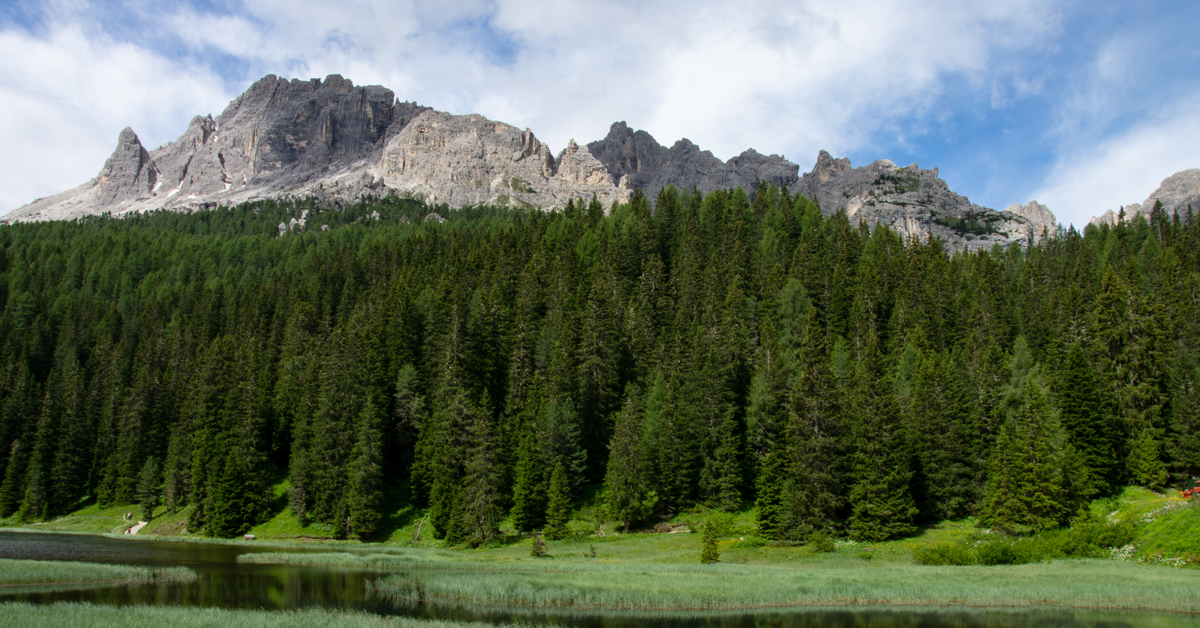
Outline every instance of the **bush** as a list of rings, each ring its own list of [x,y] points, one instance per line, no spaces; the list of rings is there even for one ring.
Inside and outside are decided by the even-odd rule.
[[[984,565],[1005,565],[1020,564],[1027,562],[1022,554],[1010,539],[997,539],[995,540],[982,542],[975,547],[975,555],[978,563]]]
[[[822,531],[816,531],[808,538],[808,546],[816,552],[822,552],[826,553],[835,551],[836,547],[834,540]]]
[[[913,552],[913,557],[916,562],[923,565],[968,565],[976,563],[976,558],[970,550],[961,544],[941,543],[936,545],[916,548]]]

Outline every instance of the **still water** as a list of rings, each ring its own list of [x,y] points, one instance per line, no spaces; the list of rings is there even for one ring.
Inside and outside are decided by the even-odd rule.
[[[148,566],[188,566],[199,575],[192,583],[108,586],[68,590],[0,592],[0,601],[24,601],[40,604],[67,601],[122,605],[139,604],[282,610],[318,607],[420,617],[504,623],[514,622],[602,628],[649,626],[664,628],[774,628],[859,627],[882,628],[996,628],[1041,627],[1098,628],[1200,626],[1200,621],[1185,617],[1058,610],[989,611],[965,610],[813,610],[753,613],[717,613],[702,615],[536,614],[499,610],[446,608],[422,605],[396,606],[369,595],[367,582],[384,575],[382,571],[316,567],[238,564],[238,555],[258,551],[289,551],[274,547],[256,547],[252,544],[228,544],[117,538],[87,535],[0,532],[0,558],[77,561]]]

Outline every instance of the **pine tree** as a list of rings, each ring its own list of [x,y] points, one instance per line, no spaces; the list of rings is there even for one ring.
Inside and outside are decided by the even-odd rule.
[[[515,528],[519,531],[528,531],[538,529],[545,523],[546,501],[546,486],[544,480],[544,466],[538,454],[533,433],[528,431],[521,443],[517,458],[513,491],[513,505],[511,511]]]
[[[447,533],[447,539],[466,542],[475,547],[485,545],[499,537],[499,523],[503,516],[501,505],[500,483],[502,477],[494,447],[493,434],[487,408],[490,404],[486,391],[474,409],[469,426],[470,450],[464,471],[463,486],[457,507],[458,526]]]
[[[610,514],[622,523],[627,533],[631,524],[645,517],[648,513],[647,500],[649,496],[647,468],[643,447],[643,437],[636,390],[631,386],[626,388],[625,401],[617,415],[612,438],[609,445],[609,456],[605,481],[605,503]]]
[[[1013,532],[1023,532],[1053,528],[1064,523],[1081,499],[1070,490],[1079,486],[1078,469],[1073,467],[1074,450],[1070,446],[1042,387],[1032,377],[1025,381],[1020,407],[1001,428],[990,464],[989,478],[979,519],[981,525]]]
[[[1067,432],[1069,441],[1081,457],[1088,471],[1090,486],[1087,491],[1087,495],[1106,495],[1113,490],[1117,476],[1116,456],[1113,450],[1113,439],[1101,395],[1102,388],[1087,359],[1080,343],[1076,342],[1070,347],[1058,392],[1058,403],[1062,425]]]
[[[959,369],[952,357],[945,353],[928,352],[921,360],[913,380],[912,393],[912,409],[908,428],[909,438],[919,469],[918,479],[919,507],[924,516],[937,520],[960,518],[971,513],[978,497],[975,491],[971,452],[968,448],[971,431],[968,409],[958,373]]]
[[[545,534],[548,539],[559,540],[568,535],[566,525],[569,518],[570,504],[570,494],[565,470],[561,462],[557,462],[551,475],[548,493],[547,508],[545,517],[546,523],[546,529]]]
[[[146,461],[139,476],[137,488],[138,494],[138,500],[141,508],[142,518],[147,522],[152,521],[154,512],[160,502],[162,489],[161,485],[162,481],[158,461],[151,455]]]
[[[720,443],[713,456],[713,467],[715,471],[714,492],[710,500],[712,506],[730,511],[738,509],[743,502],[742,489],[743,471],[741,457],[741,441],[737,429],[737,420],[728,416],[721,426],[719,432]]]
[[[757,482],[757,523],[761,536],[770,539],[781,539],[785,531],[785,517],[786,465],[783,453],[768,453],[761,465]]]
[[[703,564],[710,564],[719,562],[719,550],[715,526],[710,522],[704,525],[700,562]]]
[[[382,444],[378,426],[379,418],[374,404],[368,399],[358,419],[359,424],[358,433],[349,468],[349,480],[347,502],[350,534],[364,541],[368,540],[377,529],[382,516],[381,507],[381,493],[383,477],[382,462]]]
[[[849,520],[850,535],[857,541],[878,542],[910,534],[917,530],[912,521],[917,514],[910,488],[912,473],[898,407],[892,387],[879,384],[886,381],[879,361],[874,339],[870,337],[858,365],[853,400],[856,435],[853,459],[854,483],[849,492],[849,500],[852,513]]]
[[[9,455],[2,484],[0,484],[0,518],[7,518],[19,510],[22,501],[25,485],[27,459],[26,448],[21,441],[17,440],[13,442]]]
[[[791,461],[785,503],[785,528],[787,537],[802,539],[817,531],[828,532],[842,523],[845,487],[843,430],[844,426],[843,408],[838,400],[843,396],[834,379],[823,333],[815,310],[811,310],[799,361],[797,383],[792,392],[789,437]]]

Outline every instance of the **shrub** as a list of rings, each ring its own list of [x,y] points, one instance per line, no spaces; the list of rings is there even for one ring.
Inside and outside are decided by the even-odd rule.
[[[976,559],[970,550],[961,544],[941,543],[936,545],[916,548],[913,552],[913,558],[917,563],[925,565],[968,565],[976,563]]]
[[[816,531],[808,538],[808,545],[813,551],[826,553],[835,551],[836,547],[834,540],[823,531]]]
[[[1026,562],[1023,556],[1009,539],[998,539],[979,543],[975,549],[975,555],[979,564],[986,565],[1005,565],[1020,564]]]

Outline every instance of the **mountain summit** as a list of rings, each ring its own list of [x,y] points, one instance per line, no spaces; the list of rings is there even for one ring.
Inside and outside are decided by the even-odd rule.
[[[858,168],[821,150],[812,171],[800,175],[799,166],[777,155],[765,156],[751,149],[725,162],[684,138],[665,148],[645,131],[633,131],[623,121],[613,124],[607,137],[583,146],[572,141],[556,155],[530,131],[475,115],[454,115],[397,99],[392,91],[380,86],[358,86],[338,75],[304,81],[267,75],[230,103],[217,118],[196,116],[177,140],[148,152],[132,129],[122,130],[115,150],[96,177],[80,186],[14,210],[3,219],[8,222],[65,219],[106,212],[114,214],[161,209],[186,210],[269,198],[310,196],[335,205],[393,192],[457,206],[487,203],[516,207],[560,208],[573,200],[627,201],[638,188],[653,200],[665,186],[704,192],[740,186],[753,194],[760,181],[784,187],[817,200],[826,215],[844,209],[853,221],[887,225],[907,237],[942,237],[954,249],[976,249],[1017,242],[1029,244],[1056,226],[1053,214],[1035,202],[998,211],[982,207],[951,191],[935,170],[920,170],[915,163],[902,169],[886,159]]]

